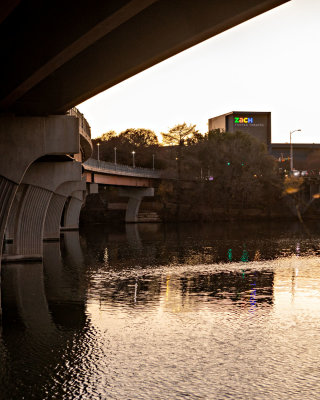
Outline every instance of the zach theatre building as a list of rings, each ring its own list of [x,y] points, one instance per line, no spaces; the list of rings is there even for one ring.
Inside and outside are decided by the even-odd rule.
[[[218,129],[225,132],[233,132],[240,131],[248,134],[254,137],[260,141],[264,143],[269,147],[271,143],[271,112],[248,112],[234,111],[229,113],[228,113],[209,119],[208,124],[208,128],[209,132],[213,130]]]

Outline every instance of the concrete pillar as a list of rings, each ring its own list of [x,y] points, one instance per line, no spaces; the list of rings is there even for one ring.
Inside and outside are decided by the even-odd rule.
[[[79,153],[79,128],[77,118],[69,116],[27,117],[0,117],[0,147],[1,151],[0,166],[0,260],[2,253],[2,245],[7,221],[10,209],[19,184],[20,184],[26,171],[32,162],[41,157],[47,154],[54,154]]]
[[[63,239],[66,252],[65,257],[68,263],[72,265],[77,266],[78,269],[83,266],[84,266],[84,257],[80,243],[79,232],[77,231],[67,231],[63,233]]]
[[[65,208],[64,212],[63,225],[60,230],[77,230],[79,227],[79,220],[80,212],[85,200],[85,192],[81,190],[72,193],[67,202]]]
[[[51,199],[47,212],[44,228],[44,235],[43,233],[44,240],[60,240],[60,231],[61,219],[64,207],[68,198],[73,192],[78,191],[86,191],[86,183],[83,179],[82,181],[69,181],[65,182],[57,188]]]
[[[131,224],[126,224],[126,228],[125,226],[126,231],[126,235],[127,241],[132,248],[136,249],[140,249],[143,247],[139,233],[138,224],[133,223]]]
[[[86,193],[87,195],[92,194],[98,194],[99,192],[98,188],[98,184],[96,183],[87,183],[87,189]]]
[[[143,197],[147,196],[151,197],[154,196],[154,188],[144,188],[129,187],[125,188],[119,188],[119,196],[124,197],[128,197],[129,199],[127,205],[126,213],[125,218],[125,222],[129,223],[138,221],[138,215],[141,202]]]
[[[0,149],[1,153],[0,160],[0,289],[1,287],[1,263],[4,235],[8,218],[12,203],[19,185],[29,165],[37,159],[47,154],[72,154],[79,153],[80,149],[79,127],[77,118],[69,116],[29,117],[0,116]],[[1,299],[0,301],[0,316],[1,314]]]
[[[3,261],[34,260],[42,260],[42,252],[43,229],[48,207],[54,192],[65,180],[65,176],[73,176],[81,180],[81,163],[71,162],[37,162],[33,163],[26,173],[21,184],[23,194],[17,208],[14,222],[9,225],[14,225],[13,234],[13,244],[9,249],[8,253],[3,256]],[[14,220],[10,217],[10,221]]]

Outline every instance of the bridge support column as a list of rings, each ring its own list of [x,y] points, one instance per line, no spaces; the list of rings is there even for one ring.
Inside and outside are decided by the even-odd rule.
[[[20,184],[26,171],[31,163],[42,156],[49,154],[54,154],[79,153],[79,130],[78,121],[75,117],[65,116],[50,116],[48,117],[0,117],[0,146],[1,150],[0,165],[0,260],[2,253],[2,245],[8,217],[11,206],[19,184]]]
[[[44,240],[60,240],[60,231],[61,219],[63,212],[64,207],[68,198],[72,192],[79,191],[86,191],[86,185],[85,181],[68,181],[61,184],[53,195],[50,202],[47,213],[44,228]]]
[[[34,260],[42,260],[43,248],[42,242],[43,238],[43,229],[48,207],[53,194],[57,187],[61,185],[61,181],[65,181],[65,176],[70,175],[76,177],[81,178],[81,163],[71,162],[36,162],[29,168],[24,177],[21,186],[22,194],[18,206],[16,207],[16,215],[9,218],[10,222],[10,231],[13,232],[13,243],[8,250],[8,254],[3,256],[3,261]]]
[[[61,230],[77,230],[79,227],[79,220],[80,212],[85,200],[85,191],[79,190],[72,193],[67,202],[65,208],[63,223]]]
[[[124,197],[128,197],[129,199],[127,205],[126,213],[125,218],[125,222],[130,223],[138,221],[138,215],[141,202],[143,198],[147,196],[151,197],[154,196],[154,188],[133,188],[127,187],[129,188],[119,188],[119,196]]]

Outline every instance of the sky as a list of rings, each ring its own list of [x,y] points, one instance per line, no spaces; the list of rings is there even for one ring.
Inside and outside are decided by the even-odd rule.
[[[220,34],[174,56],[120,83],[77,106],[91,125],[93,139],[110,130],[114,130],[118,133],[128,128],[144,128],[153,130],[158,135],[179,123],[196,124],[199,131],[205,133],[208,128],[208,119],[232,111],[271,111],[272,125],[272,142],[277,143],[289,142],[290,131],[301,128],[301,132],[292,133],[292,141],[298,143],[320,143],[320,124],[316,123],[319,111],[320,85],[320,0],[292,0],[287,3]]]

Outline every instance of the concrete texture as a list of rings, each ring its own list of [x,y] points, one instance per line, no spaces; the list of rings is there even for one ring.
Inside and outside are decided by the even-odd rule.
[[[79,152],[79,132],[78,121],[75,117],[63,116],[35,117],[24,117],[4,116],[0,118],[0,147],[1,151],[0,164],[0,243],[3,243],[4,234],[11,206],[18,188],[29,166],[37,159],[48,154],[54,154],[63,155],[67,153],[75,153]],[[0,250],[0,262],[1,264],[2,244]]]
[[[65,182],[58,187],[52,197],[47,211],[45,223],[44,227],[43,240],[59,240],[60,236],[60,227],[61,219],[64,207],[68,198],[73,192],[78,191],[86,191],[86,184],[84,180],[79,181],[69,181]]]
[[[133,188],[127,187],[129,188],[119,188],[119,196],[123,197],[127,197],[129,198],[126,211],[125,222],[129,223],[134,222],[138,222],[138,215],[141,202],[144,196],[154,196],[154,188]]]
[[[64,215],[63,220],[63,225],[60,230],[71,230],[78,229],[79,227],[79,218],[81,209],[85,200],[85,192],[81,190],[77,190],[79,191],[74,191],[69,198],[67,203],[66,203]]]
[[[13,243],[9,248],[8,253],[3,258],[4,261],[12,261],[24,259],[42,259],[42,250],[43,230],[48,208],[54,193],[65,181],[66,177],[70,179],[81,179],[81,164],[76,162],[35,162],[30,167],[26,173],[20,186],[18,204],[12,208],[12,213],[15,212],[15,215],[9,218],[10,224],[9,230],[12,237]]]

